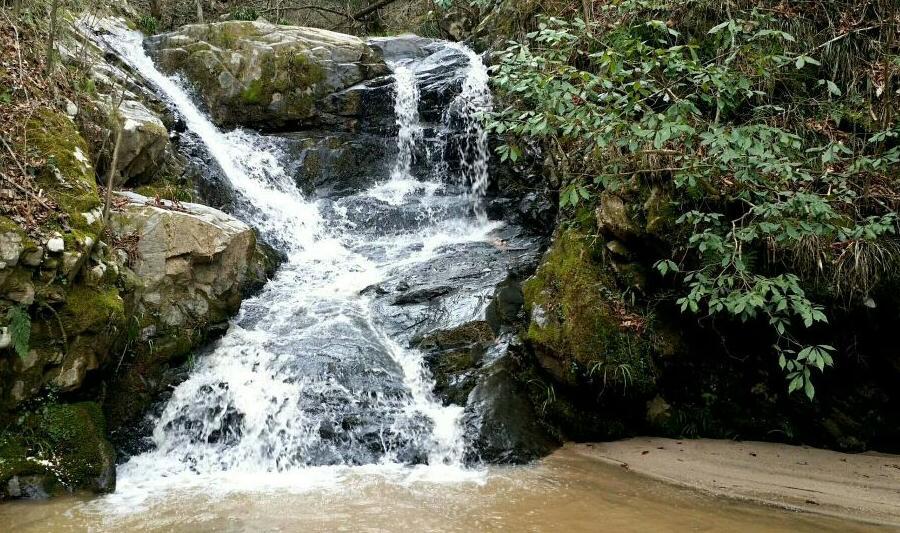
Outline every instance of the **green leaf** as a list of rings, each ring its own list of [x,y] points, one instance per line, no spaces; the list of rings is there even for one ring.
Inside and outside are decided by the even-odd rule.
[[[31,321],[29,316],[25,310],[17,306],[9,309],[7,315],[7,319],[9,326],[9,332],[11,336],[14,349],[19,356],[24,359],[28,356],[31,330]]]
[[[724,22],[723,22],[715,26],[708,31],[708,34],[715,34],[719,32],[723,29],[727,27],[731,21],[729,20]]]

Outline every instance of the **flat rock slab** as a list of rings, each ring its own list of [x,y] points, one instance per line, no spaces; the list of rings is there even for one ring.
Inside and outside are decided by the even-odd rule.
[[[876,453],[848,454],[806,447],[771,443],[700,439],[696,440],[677,440],[661,438],[636,438],[614,442],[576,445],[575,449],[580,453],[659,480],[704,491],[712,494],[792,509],[900,527],[900,456]]]

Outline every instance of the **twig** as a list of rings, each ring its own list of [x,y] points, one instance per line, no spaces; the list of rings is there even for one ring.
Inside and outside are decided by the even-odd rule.
[[[282,6],[271,8],[262,9],[257,12],[261,14],[276,11],[290,11],[313,10],[325,12],[337,15],[346,18],[353,18],[346,13],[325,7],[310,5],[300,5],[296,6]]]
[[[877,28],[879,26],[869,26],[869,27],[852,30],[837,36],[817,46],[811,50],[807,55],[812,52],[825,47],[854,33],[857,33]]]
[[[30,96],[23,80],[24,64],[21,52],[21,44],[19,38],[19,33],[17,27],[8,17],[4,11],[4,17],[7,21],[13,30],[15,38],[17,55],[19,66],[18,79],[19,77],[19,85],[25,95],[26,100],[30,105]]]
[[[0,176],[6,181],[10,183],[15,187],[25,194],[31,197],[43,207],[49,210],[53,209],[48,205],[36,194],[30,190],[24,187],[2,172],[0,172]]]
[[[14,152],[4,138],[0,135],[0,142],[2,142],[4,146],[10,155],[12,159],[19,169],[23,176],[27,176],[26,170],[23,166],[19,161]]]

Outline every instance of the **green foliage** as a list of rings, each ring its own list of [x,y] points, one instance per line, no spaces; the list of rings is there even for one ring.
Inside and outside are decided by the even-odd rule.
[[[9,332],[12,340],[12,345],[17,354],[24,359],[27,355],[29,350],[31,331],[31,320],[27,311],[20,307],[14,306],[9,309],[7,313],[7,320]]]
[[[137,24],[138,28],[146,35],[154,35],[158,31],[159,23],[156,18],[150,15],[143,15],[138,19]]]
[[[232,20],[253,21],[257,20],[259,16],[258,12],[252,7],[247,6],[243,7],[240,7],[231,12],[230,17]]]
[[[555,160],[564,180],[560,193],[560,207],[573,209],[600,196],[593,191],[623,189],[637,182],[661,184],[674,192],[678,223],[687,231],[675,244],[672,256],[656,263],[662,275],[677,275],[685,291],[677,301],[683,311],[704,315],[722,314],[741,321],[764,321],[771,325],[781,368],[786,372],[789,392],[802,390],[813,398],[812,372],[834,365],[834,347],[808,344],[817,327],[827,323],[828,305],[844,305],[862,298],[896,270],[898,218],[896,203],[870,186],[897,184],[900,128],[884,117],[877,132],[839,129],[851,117],[862,117],[867,103],[861,88],[831,78],[818,57],[824,47],[793,36],[771,12],[749,8],[721,14],[724,20],[676,22],[675,9],[693,2],[632,0],[604,5],[597,23],[547,17],[523,42],[510,42],[494,69],[494,82],[509,105],[487,119],[492,130],[507,141],[496,150],[502,159],[518,160],[523,138],[540,140]]]

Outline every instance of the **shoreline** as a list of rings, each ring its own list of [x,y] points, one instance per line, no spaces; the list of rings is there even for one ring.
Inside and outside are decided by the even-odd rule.
[[[807,447],[763,442],[702,439],[677,439],[639,437],[618,441],[567,445],[577,453],[659,481],[700,491],[714,496],[879,525],[900,528],[900,456],[873,452],[850,454]]]

